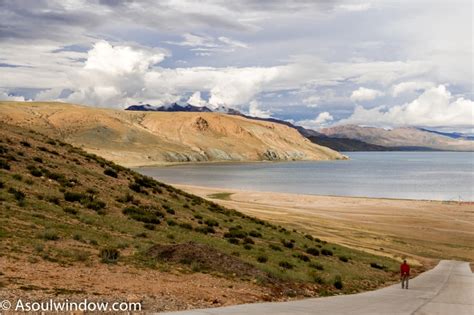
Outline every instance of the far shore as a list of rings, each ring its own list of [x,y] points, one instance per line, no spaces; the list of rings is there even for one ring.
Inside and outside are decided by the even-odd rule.
[[[473,202],[466,202],[377,198],[328,196],[252,191],[184,185],[173,185],[183,190],[200,196],[249,215],[306,231],[322,239],[378,255],[388,256],[400,260],[406,257],[413,263],[430,267],[435,265],[439,259],[454,259],[474,262],[474,217]]]

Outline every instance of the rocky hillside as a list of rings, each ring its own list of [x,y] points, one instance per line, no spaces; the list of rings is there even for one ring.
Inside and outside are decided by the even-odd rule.
[[[322,129],[320,132],[328,136],[354,139],[372,144],[386,147],[397,148],[400,150],[436,150],[459,151],[474,151],[474,141],[471,140],[457,139],[441,134],[412,127],[388,129],[369,127],[362,127],[354,125],[346,125],[342,126],[338,126]]]
[[[113,301],[141,301],[145,310],[156,311],[214,306],[247,302],[281,300],[291,297],[318,296],[372,289],[396,278],[397,263],[387,258],[379,257],[326,242],[315,235],[309,235],[248,216],[156,181],[65,143],[26,129],[0,123],[0,297],[14,301],[20,297],[28,300],[67,299],[72,301],[84,298]]]
[[[310,160],[327,160],[344,158],[341,154],[328,148],[314,144],[300,135],[295,129],[276,123],[252,120],[238,116],[215,113],[155,112],[138,112],[96,108],[62,103],[20,102],[0,102],[0,121],[20,126],[31,128],[83,148],[87,151],[101,156],[122,165],[131,166],[148,165],[172,162],[235,161],[251,161]]]

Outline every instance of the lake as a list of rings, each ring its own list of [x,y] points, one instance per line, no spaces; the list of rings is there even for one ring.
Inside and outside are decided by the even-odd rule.
[[[343,152],[351,158],[346,161],[284,162],[195,164],[161,167],[144,167],[135,170],[169,184],[180,184],[249,190],[325,195],[397,198],[410,199],[453,200],[474,201],[474,152]]]

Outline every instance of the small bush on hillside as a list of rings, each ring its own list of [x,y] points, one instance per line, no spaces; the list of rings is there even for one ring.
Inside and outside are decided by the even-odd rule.
[[[43,162],[42,158],[38,157],[33,157],[33,161],[37,162],[38,163],[43,163]]]
[[[64,199],[69,202],[80,202],[81,200],[82,199],[87,197],[85,194],[76,192],[69,191],[65,191],[67,192],[64,192]]]
[[[374,262],[370,263],[370,265],[371,267],[376,269],[385,270],[387,267],[383,265],[381,265],[375,262]]]
[[[5,186],[3,182],[1,180],[0,182],[0,189],[3,189]]]
[[[257,257],[257,261],[260,263],[266,263],[268,260],[269,259],[265,256],[262,255]]]
[[[312,260],[306,255],[302,254],[295,254],[294,257],[299,258],[297,259],[301,260],[305,262],[308,262]]]
[[[35,168],[31,168],[30,170],[30,174],[35,177],[41,177],[43,175],[41,171],[39,169]]]
[[[175,210],[169,207],[167,209],[166,207],[166,211],[168,214],[175,215],[176,214]]]
[[[12,169],[11,168],[8,162],[2,159],[0,159],[0,169],[8,170]]]
[[[180,223],[178,226],[184,229],[191,230],[193,229],[192,225],[188,223]]]
[[[237,245],[240,243],[239,239],[235,238],[228,238],[228,242],[232,244]]]
[[[244,244],[243,248],[247,250],[251,250],[253,247],[249,244]]]
[[[321,252],[322,255],[327,256],[333,256],[333,252],[331,250],[327,249],[322,249]]]
[[[205,234],[209,234],[207,233],[214,234],[216,232],[213,227],[207,226],[203,226],[195,228],[195,231]]]
[[[247,234],[245,231],[238,229],[229,229],[229,232],[225,233],[224,236],[226,238],[244,238],[248,235]]]
[[[60,198],[56,196],[49,196],[45,199],[49,202],[53,204],[58,205],[60,204]]]
[[[16,200],[18,201],[22,201],[24,200],[26,196],[23,192],[12,187],[8,189],[8,192],[13,195]]]
[[[269,244],[269,248],[275,251],[282,251],[281,247],[277,245],[273,244]]]
[[[20,144],[25,147],[31,147],[31,144],[26,141],[20,141]]]
[[[127,193],[122,197],[118,197],[117,200],[118,202],[125,203],[133,202],[134,200],[134,196],[132,194],[128,193]]]
[[[18,174],[14,174],[13,173],[12,178],[19,181],[22,181],[23,178],[22,175]]]
[[[176,226],[177,224],[177,222],[175,220],[169,219],[166,221],[169,226]]]
[[[217,221],[213,219],[207,219],[203,222],[207,225],[211,227],[215,227],[219,226],[219,225],[218,221]]]
[[[290,241],[282,240],[281,239],[281,244],[282,242],[283,246],[291,249],[294,248],[294,243]]]
[[[72,215],[76,215],[78,214],[78,210],[74,208],[70,207],[67,207],[63,209],[64,212]]]
[[[111,177],[116,178],[118,177],[118,174],[114,169],[108,168],[104,170],[104,174]]]
[[[133,206],[129,206],[129,207],[124,208],[122,212],[133,220],[142,222],[144,223],[159,224],[164,216],[160,211],[150,208]]]
[[[59,235],[56,231],[52,230],[47,230],[45,231],[39,235],[40,237],[41,238],[50,241],[55,241],[60,239]]]
[[[309,263],[309,267],[320,271],[324,270],[324,266],[318,263],[311,263],[310,265]]]
[[[105,248],[100,251],[100,256],[102,264],[103,263],[116,263],[118,260],[120,256],[120,253],[118,249],[114,248]]]
[[[253,230],[249,232],[249,235],[253,237],[260,238],[262,237],[262,234],[260,232]]]
[[[308,248],[307,250],[306,248],[306,253],[307,253],[314,256],[319,256],[320,254],[319,250],[315,248]]]
[[[340,255],[339,260],[343,262],[348,262],[349,260],[349,258],[345,256],[341,256]]]
[[[305,237],[306,238],[310,240],[313,240],[314,239],[312,235],[308,234],[306,234]]]
[[[314,282],[321,285],[325,284],[325,281],[323,277],[319,275],[315,275],[314,278]]]
[[[149,230],[155,230],[155,224],[147,223],[145,223],[144,225],[144,229],[145,228]]]
[[[336,289],[341,290],[343,288],[343,284],[341,276],[337,275],[334,280],[333,284]]]
[[[294,266],[290,263],[286,261],[281,261],[280,263],[279,261],[279,265],[281,268],[288,269],[293,269]]]

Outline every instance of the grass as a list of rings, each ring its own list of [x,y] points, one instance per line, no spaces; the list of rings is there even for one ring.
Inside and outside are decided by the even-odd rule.
[[[212,199],[226,200],[230,200],[230,196],[234,193],[225,192],[221,192],[223,193],[216,193],[207,195],[207,197],[211,198]]]
[[[0,160],[8,163],[9,169],[2,167],[0,171],[0,205],[2,209],[0,216],[0,252],[5,255],[22,255],[61,264],[108,263],[137,266],[145,268],[158,268],[157,262],[147,256],[148,249],[154,244],[175,244],[193,242],[209,245],[216,250],[238,258],[284,283],[298,283],[315,284],[315,273],[322,279],[330,279],[324,282],[325,290],[333,293],[335,277],[339,275],[344,284],[341,292],[352,292],[366,288],[372,288],[373,283],[393,280],[398,262],[329,243],[323,245],[333,256],[318,255],[322,244],[319,238],[264,221],[221,206],[136,173],[106,160],[66,144],[58,146],[59,141],[19,128],[2,124],[0,130]],[[213,194],[214,199],[230,198],[230,193]],[[200,272],[199,268],[186,265],[180,267],[192,272]],[[385,269],[371,268],[371,263],[382,265]],[[24,180],[13,179],[13,174],[19,174]],[[31,146],[24,146],[19,142],[25,139]],[[348,262],[341,261],[340,257],[350,257]],[[33,243],[31,235],[37,235]]]

